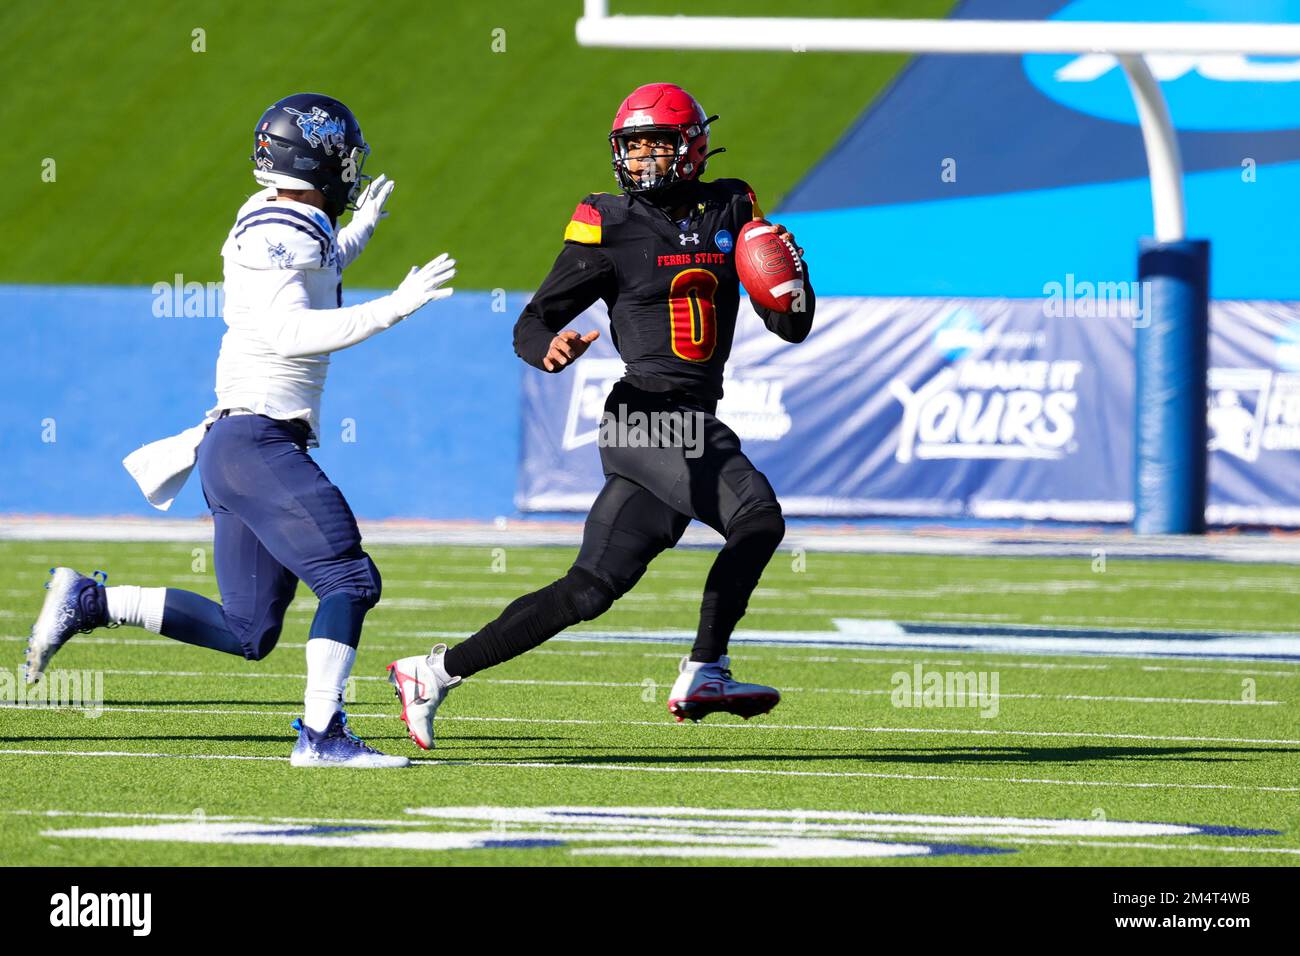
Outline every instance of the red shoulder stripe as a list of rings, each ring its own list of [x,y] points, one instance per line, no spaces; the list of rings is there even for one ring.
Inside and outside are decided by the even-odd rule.
[[[602,220],[600,212],[595,206],[586,202],[580,202],[571,218],[575,222],[597,226],[601,226]]]

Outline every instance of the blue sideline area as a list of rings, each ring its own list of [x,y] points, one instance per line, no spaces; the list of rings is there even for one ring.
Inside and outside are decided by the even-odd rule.
[[[0,514],[155,515],[119,461],[134,448],[197,423],[213,402],[214,369],[224,325],[219,315],[164,317],[154,315],[156,297],[150,288],[0,286],[0,325],[4,338],[4,374],[0,382]],[[512,512],[518,459],[521,363],[512,352],[511,329],[527,295],[461,292],[373,339],[334,355],[323,403],[321,447],[315,455],[327,474],[342,488],[359,516],[488,519]],[[189,518],[207,512],[195,473],[168,513]],[[199,306],[206,296],[181,292],[170,304]],[[380,293],[347,294],[345,305],[363,301]],[[352,419],[354,441],[345,441],[346,419]]]

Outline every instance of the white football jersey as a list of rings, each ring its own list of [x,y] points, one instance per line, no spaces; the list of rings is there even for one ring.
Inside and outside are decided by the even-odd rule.
[[[253,196],[240,209],[221,251],[224,261],[224,320],[227,326],[216,367],[217,404],[211,412],[240,407],[278,419],[308,418],[314,435],[318,432],[321,397],[330,361],[329,353],[284,355],[285,348],[273,338],[281,331],[272,316],[299,310],[327,310],[342,306],[342,268],[334,228],[323,211],[306,204],[275,199],[276,189],[266,189]]]
[[[277,419],[306,419],[311,427],[310,446],[318,445],[320,403],[331,352],[354,345],[396,324],[404,315],[391,295],[342,309],[341,272],[363,249],[372,231],[354,223],[336,231],[323,211],[302,203],[276,200],[276,189],[268,188],[251,197],[240,209],[222,250],[225,266],[224,319],[227,326],[216,367],[216,404],[200,423],[176,435],[143,446],[124,458],[124,464],[153,506],[165,511],[189,476],[207,428],[226,408],[243,408]]]

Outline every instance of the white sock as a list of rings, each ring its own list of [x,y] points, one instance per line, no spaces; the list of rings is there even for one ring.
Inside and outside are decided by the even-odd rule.
[[[430,654],[430,665],[438,681],[444,686],[451,685],[455,679],[447,672],[444,665],[445,657],[445,653],[435,657]]]
[[[115,623],[141,627],[155,633],[161,633],[161,628],[165,601],[166,587],[148,588],[134,586],[114,586],[105,588],[105,593],[109,618]]]
[[[321,732],[326,729],[334,715],[340,710],[345,684],[355,661],[356,649],[346,644],[325,638],[316,637],[308,640],[306,648],[307,670],[307,682],[304,703],[304,722],[312,731]]]

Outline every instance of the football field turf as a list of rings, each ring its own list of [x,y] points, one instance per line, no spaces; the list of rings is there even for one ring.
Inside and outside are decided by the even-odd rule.
[[[581,2],[384,0],[381,15],[361,16],[344,0],[283,0],[273,8],[243,0],[138,0],[110,5],[93,0],[63,0],[51,4],[0,3],[0,54],[10,89],[23,92],[4,99],[6,123],[29,132],[0,154],[0,177],[12,185],[5,203],[6,227],[23,237],[0,262],[0,282],[152,285],[181,273],[187,282],[220,280],[219,247],[237,207],[254,189],[249,158],[253,126],[265,106],[296,90],[326,92],[352,107],[373,150],[364,172],[385,173],[398,184],[378,246],[348,269],[348,288],[388,289],[412,265],[450,248],[459,262],[457,289],[534,289],[554,260],[569,213],[586,193],[615,189],[607,137],[618,103],[633,89],[646,82],[679,81],[719,116],[712,143],[730,151],[709,162],[709,176],[746,178],[770,212],[902,67],[904,56],[739,51],[715,52],[579,48],[573,33]],[[953,0],[802,0],[803,16],[943,17]],[[771,16],[791,11],[783,0],[712,0],[708,14]],[[615,0],[612,13],[671,14],[686,10],[677,0]],[[87,88],[100,91],[94,108],[78,108]],[[266,32],[277,33],[275,56],[267,56]]]
[[[0,653],[7,709],[0,712],[0,865],[200,864],[461,865],[523,864],[1224,865],[1295,865],[1300,859],[1300,666],[1295,661],[1018,653],[838,644],[862,621],[927,622],[1018,634],[1013,625],[1102,629],[1121,635],[1173,631],[1300,632],[1294,567],[1200,561],[1055,559],[780,552],[769,568],[738,634],[800,644],[732,644],[736,676],[779,686],[785,698],[771,714],[747,722],[723,714],[679,726],[666,713],[666,695],[692,631],[711,551],[666,553],[613,611],[455,689],[438,715],[439,749],[423,755],[407,739],[383,668],[392,660],[470,634],[516,596],[557,578],[573,559],[571,548],[372,547],[384,577],[384,600],[367,620],[347,709],[356,730],[372,745],[417,759],[409,770],[301,770],[287,764],[303,689],[303,645],[315,600],[301,587],[276,652],[256,664],[124,628],[74,638],[52,662],[52,672],[78,675],[89,711],[16,706],[14,678],[50,565],[108,569],[111,582],[187,587],[216,597],[208,544],[0,542]],[[931,675],[971,675],[984,694],[928,696]]]

